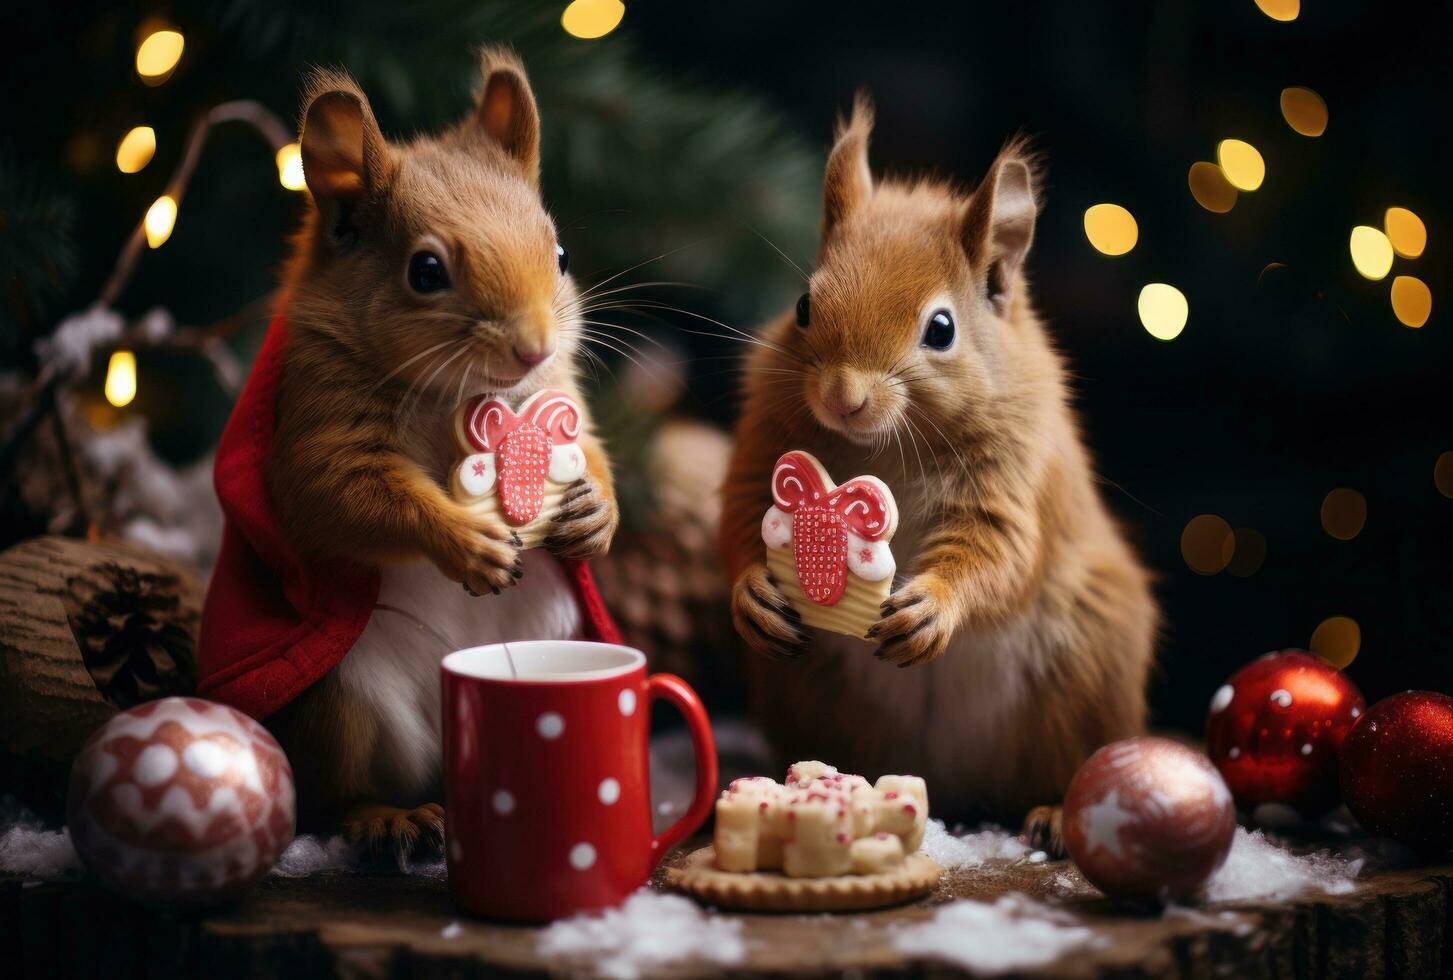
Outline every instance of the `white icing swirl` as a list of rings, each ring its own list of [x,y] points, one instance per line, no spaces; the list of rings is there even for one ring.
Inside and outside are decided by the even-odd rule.
[[[774,505],[767,510],[763,517],[761,532],[764,544],[769,548],[777,548],[786,547],[792,541],[792,516],[784,512]]]

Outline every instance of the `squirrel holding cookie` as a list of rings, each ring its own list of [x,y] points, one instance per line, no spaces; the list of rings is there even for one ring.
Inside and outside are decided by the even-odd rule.
[[[1034,311],[1024,270],[1040,202],[1036,161],[1021,141],[1007,144],[971,193],[937,181],[874,180],[867,157],[873,110],[862,95],[838,130],[827,162],[819,260],[795,309],[763,327],[749,355],[742,410],[724,493],[721,544],[737,631],[757,655],[749,658],[755,713],[781,756],[831,758],[859,772],[915,772],[925,777],[949,818],[1023,821],[1035,845],[1058,850],[1058,802],[1075,770],[1098,746],[1142,731],[1157,615],[1146,572],[1100,497],[1072,408],[1063,362]],[[892,491],[891,588],[864,619],[861,599],[876,581],[850,564],[874,556],[861,536],[869,524],[847,524],[845,485],[831,480],[868,473]],[[823,494],[793,559],[786,554],[804,519],[786,510],[812,504],[812,492]],[[818,482],[782,493],[783,465]],[[825,609],[822,598],[859,596],[854,613]]]

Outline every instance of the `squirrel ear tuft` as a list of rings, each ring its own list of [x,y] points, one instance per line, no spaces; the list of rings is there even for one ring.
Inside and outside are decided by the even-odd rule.
[[[1038,206],[1036,160],[1022,140],[1014,140],[1000,151],[983,180],[975,190],[964,212],[961,228],[961,240],[972,269],[985,271],[990,301],[1001,314],[1006,311],[1021,268],[1032,241]]]
[[[481,72],[483,83],[472,121],[510,157],[518,163],[528,181],[534,183],[538,181],[540,161],[540,124],[536,102],[521,61],[511,50],[501,47],[486,47],[481,54]]]
[[[305,95],[300,145],[305,181],[315,200],[320,202],[341,200],[355,202],[377,188],[382,180],[389,152],[366,97],[355,81],[343,72],[319,71],[314,73]]]
[[[873,191],[873,181],[868,161],[868,144],[874,121],[873,107],[867,93],[859,92],[855,97],[852,112],[848,119],[839,119],[836,129],[834,144],[829,154],[825,172],[822,235],[824,246],[838,226],[867,201]]]

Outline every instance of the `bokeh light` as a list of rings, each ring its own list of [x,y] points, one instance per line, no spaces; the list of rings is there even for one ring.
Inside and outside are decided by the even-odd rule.
[[[167,241],[173,230],[177,213],[177,201],[169,195],[162,195],[149,207],[144,219],[144,228],[149,246],[153,249],[158,248]]]
[[[109,360],[104,385],[104,395],[109,403],[118,408],[124,407],[134,399],[136,392],[136,361],[134,353],[128,350],[118,350],[113,352]]]
[[[275,156],[275,160],[279,175],[279,181],[284,188],[291,190],[303,190],[306,186],[299,144],[295,142],[284,145],[278,150]]]
[[[1214,575],[1226,568],[1234,555],[1235,541],[1233,531],[1227,522],[1219,516],[1211,514],[1203,514],[1191,519],[1184,528],[1181,538],[1181,551],[1186,564],[1196,573],[1207,576]]]
[[[1329,492],[1323,500],[1320,513],[1322,526],[1328,535],[1339,540],[1350,540],[1356,537],[1364,527],[1367,514],[1366,500],[1358,491],[1348,488],[1338,488]]]
[[[182,34],[176,30],[166,29],[150,32],[138,46],[135,61],[136,71],[146,84],[159,85],[171,76],[181,57],[185,42]]]
[[[1305,87],[1288,87],[1282,91],[1280,98],[1280,106],[1284,119],[1293,130],[1301,135],[1309,137],[1319,137],[1325,132],[1328,122],[1328,111],[1325,102],[1317,92]]]
[[[1274,20],[1285,22],[1293,21],[1298,17],[1300,9],[1300,0],[1255,0],[1257,7],[1267,16]]]
[[[562,14],[561,23],[566,32],[580,39],[594,39],[605,36],[616,28],[623,18],[625,7],[621,0],[573,0]]]
[[[1344,616],[1334,616],[1326,619],[1315,628],[1309,646],[1312,651],[1338,669],[1345,669],[1356,657],[1360,649],[1361,638],[1360,628],[1354,619]]]
[[[1217,160],[1221,169],[1229,183],[1240,191],[1256,191],[1262,184],[1265,177],[1265,163],[1259,151],[1249,143],[1238,139],[1224,139],[1217,146]]]
[[[1251,528],[1236,528],[1231,541],[1232,554],[1225,570],[1230,574],[1237,577],[1248,577],[1254,575],[1263,565],[1266,555],[1266,539],[1260,532]]]
[[[1353,263],[1359,273],[1364,277],[1371,280],[1380,280],[1386,277],[1390,270],[1394,259],[1394,251],[1388,238],[1381,230],[1365,225],[1360,225],[1353,228],[1350,238],[1350,251]]]
[[[1412,328],[1420,328],[1427,322],[1431,313],[1432,300],[1430,288],[1421,280],[1412,276],[1398,276],[1394,279],[1391,289],[1391,303],[1397,319],[1403,324]]]
[[[1173,340],[1181,334],[1188,320],[1188,301],[1182,292],[1175,287],[1164,283],[1150,283],[1143,287],[1139,295],[1137,307],[1140,319],[1146,331],[1159,340],[1168,341]]]
[[[1188,176],[1188,184],[1191,192],[1197,203],[1207,210],[1216,213],[1227,213],[1234,207],[1238,197],[1237,189],[1229,182],[1219,166],[1205,161],[1198,161],[1191,166]]]
[[[1426,228],[1419,216],[1407,208],[1399,207],[1390,207],[1385,211],[1384,230],[1395,252],[1401,257],[1412,259],[1421,256],[1426,246],[1427,235]]]
[[[1083,223],[1086,236],[1094,248],[1103,254],[1114,256],[1126,254],[1134,248],[1138,239],[1138,226],[1131,212],[1122,206],[1111,203],[1099,203],[1086,210]]]
[[[154,131],[151,127],[139,126],[128,131],[118,145],[115,158],[117,167],[122,173],[129,174],[136,173],[146,167],[153,157],[156,148]]]
[[[1436,460],[1434,470],[1434,479],[1437,489],[1446,497],[1453,498],[1453,451],[1445,451]]]

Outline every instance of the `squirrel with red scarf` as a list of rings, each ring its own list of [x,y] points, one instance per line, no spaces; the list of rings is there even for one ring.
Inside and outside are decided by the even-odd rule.
[[[287,270],[284,311],[289,338],[277,387],[275,432],[265,474],[268,495],[285,539],[315,568],[341,561],[378,569],[378,596],[366,626],[337,666],[267,720],[296,769],[300,820],[306,828],[340,827],[352,842],[405,856],[421,846],[441,847],[439,661],[450,648],[504,640],[581,636],[583,613],[561,560],[587,559],[606,552],[618,522],[608,458],[589,428],[574,361],[580,343],[579,296],[539,190],[540,122],[524,69],[513,53],[485,50],[478,103],[462,122],[438,136],[386,142],[362,90],[344,73],[317,71],[306,91],[300,144],[304,175],[314,202]],[[585,475],[565,492],[545,547],[528,551],[501,517],[465,508],[446,491],[449,469],[457,460],[449,416],[467,395],[489,393],[515,404],[546,388],[566,393],[581,405]]]
[[[737,630],[761,656],[750,658],[756,709],[778,754],[833,759],[859,773],[912,772],[926,777],[940,809],[952,817],[1025,821],[1035,846],[1060,850],[1058,801],[1077,768],[1098,746],[1142,731],[1157,615],[1146,572],[1103,503],[1073,415],[1062,360],[1032,308],[1022,267],[1034,233],[1039,194],[1033,159],[1018,142],[1007,145],[971,194],[934,181],[873,180],[867,158],[872,108],[860,97],[828,156],[819,261],[795,310],[766,325],[751,349],[734,457],[725,484],[721,539]],[[893,490],[901,519],[891,544],[904,575],[864,639],[808,630],[764,560],[763,526],[775,463],[785,451],[809,451],[837,476],[871,472]]]

